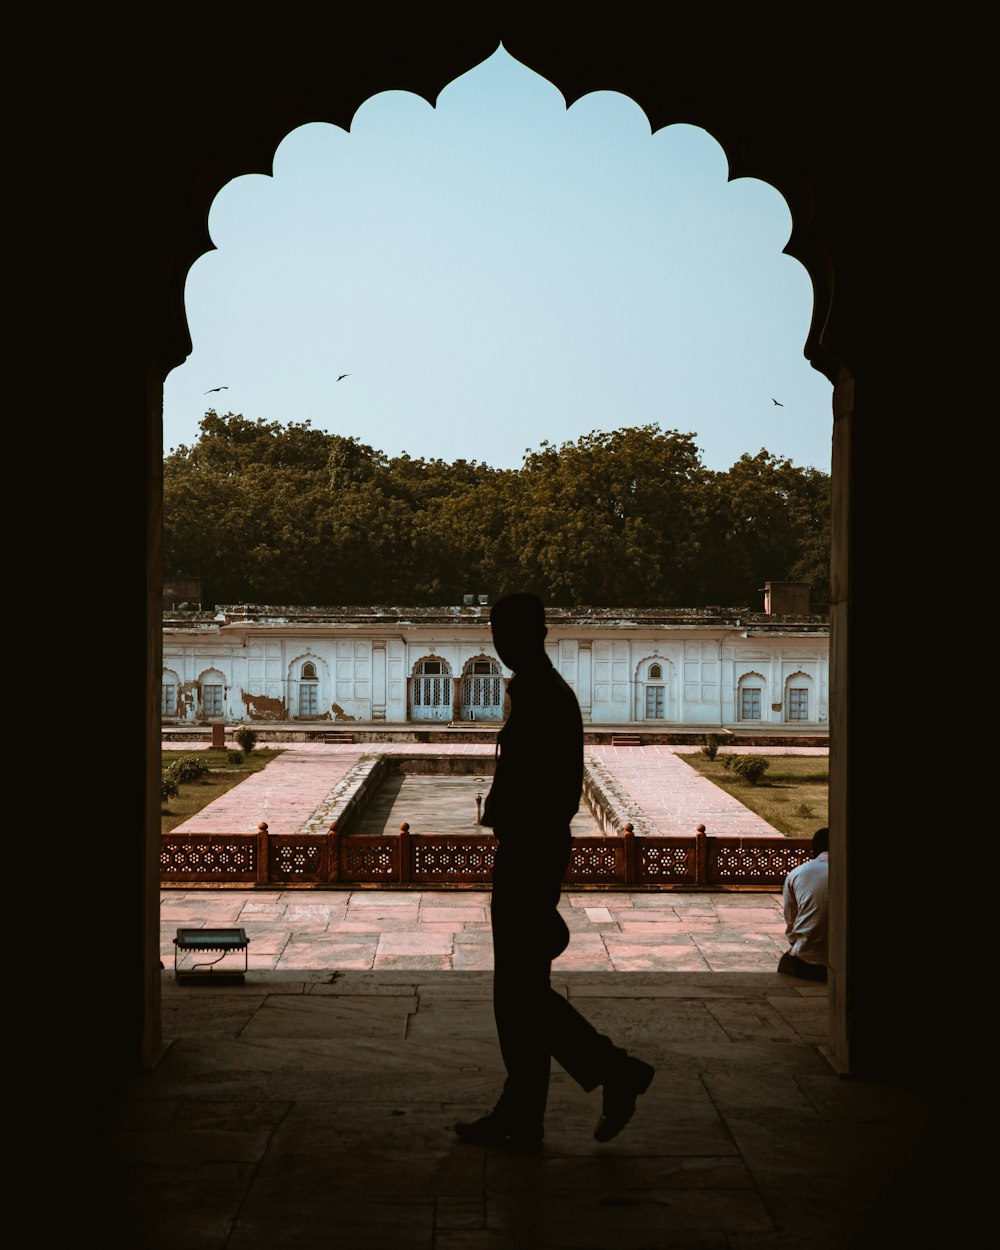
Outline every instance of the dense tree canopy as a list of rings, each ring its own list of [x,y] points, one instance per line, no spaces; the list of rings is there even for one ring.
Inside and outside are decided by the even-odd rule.
[[[174,449],[164,460],[164,564],[168,575],[200,577],[205,603],[366,604],[432,605],[461,602],[462,595],[531,589],[552,605],[695,607],[710,604],[760,608],[765,580],[808,581],[815,603],[828,599],[830,476],[774,457],[763,448],[720,473],[703,467],[693,435],[646,425],[588,434],[558,447],[543,441],[518,470],[498,470],[476,462],[391,458],[355,439],[313,429],[308,422],[284,425],[208,411],[195,444]]]

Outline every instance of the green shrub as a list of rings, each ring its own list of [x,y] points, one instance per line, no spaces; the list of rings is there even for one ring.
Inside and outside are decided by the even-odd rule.
[[[236,731],[234,736],[245,754],[250,754],[254,749],[258,740],[258,734],[256,730],[248,727],[241,727]]]
[[[732,770],[742,777],[751,785],[757,785],[760,780],[769,767],[769,762],[766,758],[756,755],[737,755],[733,757]]]
[[[723,767],[729,770],[733,770],[735,765],[736,760],[740,758],[739,756],[727,753],[719,757]]]
[[[242,763],[244,759],[243,751],[234,750],[230,750],[227,756],[228,762],[233,765],[238,765]]]
[[[170,798],[176,797],[179,793],[179,788],[177,782],[164,773],[161,779],[161,804],[166,804]]]
[[[206,760],[195,757],[183,757],[171,762],[166,769],[166,775],[178,784],[187,784],[200,781],[210,772],[210,765]]]
[[[704,744],[701,749],[703,754],[710,760],[714,760],[717,755],[719,747],[719,743],[716,736],[710,734],[705,737]]]

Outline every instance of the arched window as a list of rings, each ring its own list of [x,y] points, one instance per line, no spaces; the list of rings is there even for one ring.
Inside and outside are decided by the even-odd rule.
[[[655,663],[650,666],[649,673],[649,679],[655,681],[662,680],[662,668],[660,664]]]
[[[164,670],[161,681],[161,718],[175,718],[178,714],[178,679],[176,674],[168,670]]]

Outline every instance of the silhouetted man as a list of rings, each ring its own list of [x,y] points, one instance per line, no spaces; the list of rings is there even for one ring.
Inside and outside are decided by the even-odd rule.
[[[546,656],[544,612],[541,600],[530,594],[512,594],[497,601],[489,616],[498,657],[515,673],[509,685],[510,713],[498,736],[497,764],[480,823],[492,827],[498,842],[493,869],[491,907],[494,966],[493,997],[497,1033],[507,1076],[495,1109],[476,1121],[456,1124],[455,1131],[464,1141],[533,1154],[541,1148],[552,1057],[587,1091],[603,1086],[602,1112],[593,1135],[601,1142],[611,1140],[632,1119],[637,1096],[647,1089],[655,1072],[652,1066],[627,1054],[598,1032],[550,983],[551,962],[569,946],[569,931],[557,909],[571,848],[570,823],[581,802],[583,771],[583,726],[577,699]]]

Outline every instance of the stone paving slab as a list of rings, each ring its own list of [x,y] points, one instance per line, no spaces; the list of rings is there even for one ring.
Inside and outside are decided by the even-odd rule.
[[[451,890],[352,890],[310,891],[307,901],[296,891],[164,888],[161,892],[161,959],[172,968],[174,935],[179,927],[243,927],[248,937],[247,963],[252,975],[263,971],[374,969],[391,965],[396,968],[491,969],[492,961],[488,892]],[[702,894],[694,907],[688,895],[602,892],[595,894],[572,892],[561,899],[560,908],[572,935],[568,950],[555,962],[554,970],[597,971],[767,971],[775,968],[785,945],[780,893],[744,894]]]
[[[104,1243],[140,1250],[318,1250],[332,1245],[451,1250],[464,1246],[495,1250],[646,1250],[668,1246],[785,1250],[868,1250],[895,1244],[923,1249],[950,1243],[947,1235],[971,1216],[957,1177],[946,1169],[949,1145],[938,1111],[917,1094],[839,1080],[792,1014],[791,1004],[810,1009],[822,1003],[781,976],[567,973],[556,979],[595,1024],[656,1065],[657,1073],[629,1128],[611,1144],[592,1140],[600,1092],[584,1093],[556,1066],[553,1074],[543,1156],[531,1160],[467,1146],[454,1136],[452,1123],[490,1107],[503,1073],[493,1028],[489,973],[412,971],[345,973],[321,985],[285,978],[270,987],[192,990],[163,977],[164,1014],[172,1044],[154,1072],[132,1079],[105,1113],[92,1149],[76,1162],[88,1199],[102,1204]],[[112,1239],[108,1211],[128,1235]]]
[[[163,1017],[169,1047],[154,1071],[129,1079],[102,1113],[92,1142],[75,1153],[69,1189],[83,1227],[100,1227],[102,1244],[146,1250],[327,1250],[331,1245],[423,1250],[636,1250],[717,1247],[721,1250],[871,1250],[899,1244],[919,1250],[984,1242],[968,1235],[984,1210],[963,1173],[947,1108],[911,1090],[841,1079],[824,1060],[817,1027],[825,1016],[827,987],[767,973],[557,971],[553,983],[616,1040],[655,1063],[656,1075],[631,1124],[614,1142],[601,1145],[591,1137],[601,1093],[585,1093],[554,1065],[543,1156],[526,1160],[461,1144],[451,1126],[492,1106],[503,1075],[492,1018],[490,972],[415,968],[269,973],[241,987],[193,989],[162,973]]]

